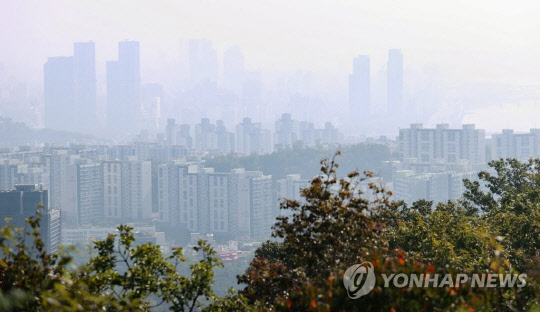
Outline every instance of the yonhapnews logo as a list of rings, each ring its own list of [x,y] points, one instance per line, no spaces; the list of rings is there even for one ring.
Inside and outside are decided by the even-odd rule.
[[[344,285],[347,290],[348,296],[353,299],[357,299],[371,292],[375,285],[376,281],[373,265],[371,262],[364,262],[361,264],[356,264],[348,268],[344,274],[343,281]]]
[[[384,282],[383,288],[392,286],[399,288],[408,287],[457,287],[468,282],[471,287],[484,287],[491,288],[498,287],[505,288],[516,287],[521,288],[527,285],[526,273],[520,274],[470,274],[457,274],[454,276],[450,274],[409,274],[400,273],[398,274],[380,274]],[[372,262],[365,262],[350,266],[343,275],[343,282],[349,297],[353,299],[357,299],[368,294],[374,289],[376,282],[376,278]]]

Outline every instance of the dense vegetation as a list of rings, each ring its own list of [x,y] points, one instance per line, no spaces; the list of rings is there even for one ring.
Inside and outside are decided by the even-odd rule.
[[[513,160],[501,160],[490,163],[496,174],[480,173],[478,182],[465,181],[466,191],[463,200],[437,204],[422,200],[410,206],[391,200],[391,193],[374,184],[370,186],[376,196],[371,201],[355,187],[358,182],[373,175],[354,171],[342,178],[337,176],[335,157],[322,162],[322,174],[312,180],[311,186],[303,191],[304,201],[285,200],[281,208],[291,210],[292,216],[279,218],[273,230],[274,240],[266,242],[259,248],[245,273],[237,278],[243,290],[220,298],[212,292],[214,269],[221,265],[211,247],[201,241],[195,251],[199,259],[189,263],[188,275],[179,274],[178,267],[187,263],[182,249],[175,249],[170,255],[163,255],[157,246],[150,244],[136,245],[129,227],[120,227],[118,236],[112,235],[93,246],[96,253],[86,265],[74,269],[66,254],[49,255],[44,249],[37,230],[39,218],[30,218],[27,234],[35,238],[33,247],[25,246],[23,235],[8,227],[3,228],[1,244],[3,257],[0,261],[0,310],[91,310],[146,310],[151,308],[187,311],[202,309],[209,311],[245,311],[249,310],[302,311],[540,311],[540,159],[523,163]],[[385,287],[380,273],[468,274],[475,273],[504,274],[528,274],[526,287],[502,288],[489,288],[447,285],[443,287]],[[378,281],[370,293],[356,300],[350,299],[343,285],[343,274],[348,267],[366,261],[372,262]]]
[[[240,157],[231,155],[223,156],[218,156],[207,159],[205,165],[211,167],[220,172],[227,172],[235,168],[244,168],[247,170],[259,170],[267,174],[272,175],[274,179],[282,179],[289,174],[296,173],[301,174],[303,178],[312,177],[319,174],[320,160],[329,157],[329,151],[324,149],[316,148],[306,148],[298,146],[292,148],[287,148],[279,150],[267,155],[254,155]],[[376,174],[381,175],[381,162],[387,160],[391,160],[392,156],[388,147],[380,144],[359,144],[355,145],[347,146],[342,149],[343,155],[340,160],[341,170],[346,172],[370,170]]]
[[[0,133],[8,133],[11,135],[4,135],[0,136],[0,146],[7,147],[14,147],[35,144],[35,142],[54,142],[57,144],[68,144],[72,142],[78,142],[95,143],[97,139],[89,135],[65,131],[61,131],[48,129],[34,129],[29,127],[23,123],[19,122],[15,122],[8,118],[2,117],[0,115]]]

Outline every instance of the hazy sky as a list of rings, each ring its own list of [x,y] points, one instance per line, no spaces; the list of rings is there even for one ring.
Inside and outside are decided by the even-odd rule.
[[[48,56],[72,55],[72,42],[92,40],[96,42],[98,73],[104,71],[104,60],[116,59],[116,42],[125,39],[140,40],[143,74],[159,71],[160,67],[178,59],[181,39],[196,38],[210,38],[219,52],[233,45],[239,45],[245,53],[248,67],[255,69],[293,70],[300,69],[323,73],[345,73],[350,70],[353,56],[360,54],[371,54],[373,71],[385,65],[387,48],[402,48],[405,58],[405,66],[418,70],[435,65],[449,80],[515,83],[520,84],[540,84],[540,1],[460,0],[447,1],[419,0],[396,1],[390,0],[357,1],[349,0],[229,0],[212,1],[204,0],[182,1],[114,1],[96,0],[86,1],[2,0],[0,6],[0,60],[8,73],[15,74],[23,80],[41,81],[43,64]]]

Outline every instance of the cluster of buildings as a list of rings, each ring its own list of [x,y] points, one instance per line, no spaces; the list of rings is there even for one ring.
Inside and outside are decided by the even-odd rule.
[[[37,202],[43,204],[45,210],[57,211],[63,232],[87,231],[91,227],[130,222],[137,224],[151,224],[153,219],[152,203],[152,168],[151,161],[140,161],[133,147],[129,148],[125,146],[112,148],[102,147],[94,147],[90,148],[78,146],[66,147],[45,146],[41,149],[19,149],[19,151],[0,154],[0,189],[10,192],[19,192],[19,185],[39,185],[40,200],[34,200],[29,206],[35,207],[27,213],[34,213]],[[82,233],[64,236],[68,243],[75,243],[70,237],[85,237]],[[0,211],[9,210],[13,203],[1,201],[3,207]],[[86,239],[80,243],[88,243]]]
[[[193,122],[198,118],[205,116],[234,123],[247,123],[242,118],[248,116],[256,120],[262,120],[267,123],[283,109],[276,107],[269,109],[269,104],[263,98],[261,72],[245,70],[244,56],[237,46],[224,51],[222,67],[218,62],[218,56],[210,41],[203,39],[190,39],[185,46],[186,69],[178,68],[178,73],[182,78],[175,77],[178,96],[174,97],[164,91],[163,85],[155,83],[145,83],[141,78],[140,45],[139,41],[122,41],[118,43],[118,59],[106,62],[106,82],[97,81],[96,72],[96,44],[91,41],[74,43],[73,55],[49,57],[44,65],[44,126],[51,129],[93,133],[104,127],[109,131],[99,134],[123,137],[130,136],[141,130],[159,131],[167,122],[164,116],[188,116],[186,122]],[[210,130],[202,126],[200,135],[203,141],[206,132]],[[264,130],[260,134],[263,141],[267,135]],[[235,142],[230,148],[234,151],[237,147]],[[257,132],[248,128],[245,132]]]
[[[160,109],[163,93],[162,86],[155,84],[141,84],[140,65],[140,52],[139,41],[124,41],[118,43],[118,60],[106,62],[106,108],[104,113],[98,109],[95,52],[95,42],[75,42],[73,56],[50,57],[44,65],[44,122],[46,127],[54,129],[84,132],[95,130],[97,125],[106,125],[108,129],[120,132],[139,130],[140,126],[154,128],[159,124]]]
[[[247,155],[254,154],[262,155],[271,153],[276,149],[293,147],[297,144],[310,147],[335,147],[343,142],[343,134],[328,121],[323,128],[316,128],[312,122],[293,120],[290,114],[283,114],[275,121],[275,131],[264,129],[260,122],[254,122],[249,118],[244,118],[241,123],[237,124],[234,131],[228,131],[223,121],[219,120],[213,125],[208,118],[203,118],[200,123],[196,124],[192,133],[190,124],[177,124],[175,119],[168,119],[164,141],[167,146],[178,146],[178,148],[185,148],[189,153],[198,154],[203,154],[207,153],[212,155],[227,154]]]
[[[485,131],[480,129],[476,129],[474,125],[465,125],[460,129],[450,129],[448,124],[438,124],[435,129],[425,129],[422,124],[413,124],[409,129],[400,129],[398,140],[399,153],[401,158],[415,158],[418,164],[431,164],[439,162],[446,163],[454,163],[460,160],[465,160],[473,164],[486,164],[486,156]]]
[[[439,124],[434,128],[424,128],[422,124],[412,124],[409,128],[401,129],[397,140],[397,151],[401,160],[394,162],[388,162],[387,166],[392,178],[392,186],[396,198],[405,200],[408,204],[420,199],[427,199],[436,202],[460,199],[464,191],[463,180],[468,179],[474,180],[479,170],[489,170],[487,163],[492,160],[503,158],[515,158],[523,161],[540,157],[540,129],[531,129],[529,133],[516,133],[512,130],[504,129],[501,133],[491,134],[490,138],[486,137],[485,129],[476,129],[475,125],[465,124],[459,129],[452,129],[446,124]]]
[[[540,157],[540,129],[531,129],[529,133],[514,133],[514,131],[510,129],[505,129],[499,134],[493,134],[491,137],[491,141],[489,145],[491,157],[491,159],[510,158],[516,158],[520,160],[525,160],[532,158]]]
[[[165,234],[156,230],[156,223],[197,236],[211,236],[221,240],[263,241],[269,237],[276,218],[285,213],[279,209],[280,198],[302,200],[301,190],[309,186],[309,179],[293,172],[279,180],[258,170],[250,171],[240,168],[222,172],[206,167],[202,156],[209,154],[232,154],[269,153],[284,146],[289,147],[299,143],[310,146],[331,146],[341,140],[341,134],[329,123],[322,129],[316,129],[310,123],[293,120],[290,115],[284,113],[276,122],[275,132],[271,133],[247,118],[230,133],[220,121],[213,124],[206,118],[192,128],[169,119],[165,134],[157,142],[137,141],[127,145],[73,145],[66,147],[47,145],[37,148],[21,147],[14,151],[8,148],[0,149],[0,197],[0,214],[17,218],[21,224],[26,216],[33,215],[37,202],[44,205],[45,236],[52,250],[61,242],[68,244],[87,243],[94,239],[104,238],[119,223],[129,223],[134,227],[139,241],[165,242]],[[487,138],[484,130],[468,124],[456,129],[442,123],[433,128],[424,128],[422,124],[414,124],[401,130],[395,143],[383,137],[366,141],[373,144],[385,144],[396,151],[400,160],[384,161],[380,175],[359,184],[366,196],[370,196],[369,183],[377,183],[393,191],[395,198],[411,203],[420,198],[440,202],[460,199],[464,191],[463,179],[475,179],[478,171],[488,169],[487,164],[490,160],[509,157],[524,160],[533,157],[540,157],[540,131],[534,128],[528,133],[514,133],[511,129]]]
[[[348,87],[349,93],[349,105],[350,113],[356,117],[363,120],[372,113],[371,105],[372,99],[371,68],[369,55],[360,55],[353,59],[353,68],[352,72],[349,76],[349,83]],[[387,112],[398,115],[404,112],[403,93],[404,86],[403,73],[403,55],[400,49],[389,49],[387,61],[386,91]]]
[[[272,176],[266,175],[259,171],[246,171],[242,169],[235,169],[228,172],[214,172],[213,168],[205,168],[198,165],[179,162],[159,165],[157,179],[159,221],[175,226],[181,226],[193,233],[211,233],[239,239],[264,239],[269,237],[275,217],[274,197]]]
[[[286,179],[276,180],[260,171],[250,171],[240,168],[225,172],[217,172],[212,168],[205,167],[200,155],[187,155],[166,144],[136,142],[130,145],[106,146],[91,146],[73,145],[69,147],[45,146],[41,148],[20,148],[16,151],[0,150],[0,190],[0,196],[8,196],[5,201],[0,197],[0,212],[11,214],[15,212],[20,213],[21,225],[26,216],[34,213],[38,203],[42,203],[46,211],[54,212],[49,219],[62,226],[48,225],[61,233],[53,235],[57,241],[54,246],[61,241],[65,244],[86,244],[95,239],[102,239],[109,233],[114,232],[115,225],[128,223],[134,227],[140,241],[165,242],[164,234],[156,230],[156,224],[161,224],[185,233],[210,234],[221,240],[230,239],[249,241],[261,241],[270,237],[271,228],[280,212],[278,202],[279,198],[298,198],[300,188],[307,186],[309,181],[301,179],[299,175],[290,175]],[[30,192],[27,185],[36,185]],[[32,194],[32,200],[25,200]],[[22,201],[15,202],[8,197]]]

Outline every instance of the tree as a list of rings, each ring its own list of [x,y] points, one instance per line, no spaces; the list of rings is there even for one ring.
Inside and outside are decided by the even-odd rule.
[[[26,220],[27,224],[25,228],[15,228],[9,225],[1,227],[0,246],[2,253],[2,258],[0,258],[0,310],[13,311],[41,311],[45,310],[66,311],[86,311],[101,310],[107,307],[116,307],[116,302],[106,294],[95,294],[89,291],[88,286],[70,269],[71,257],[64,251],[52,254],[47,252],[39,230],[43,207],[38,205],[35,217],[31,217]]]
[[[337,179],[335,155],[333,159],[322,160],[321,175],[313,179],[310,186],[302,191],[303,202],[284,200],[280,208],[292,211],[292,217],[280,217],[273,229],[274,241],[265,243],[257,250],[249,268],[237,280],[246,286],[242,292],[253,304],[261,304],[270,309],[292,311],[325,311],[329,310],[348,311],[429,311],[446,310],[511,311],[537,309],[539,296],[538,281],[533,278],[528,279],[529,285],[523,288],[474,288],[469,285],[434,287],[411,287],[399,288],[382,286],[381,274],[449,274],[454,277],[459,273],[514,274],[523,273],[507,255],[499,230],[490,226],[490,217],[478,212],[479,208],[469,201],[473,198],[491,205],[497,202],[496,196],[491,199],[479,190],[469,200],[437,204],[434,210],[432,201],[418,201],[410,207],[401,202],[392,202],[390,192],[375,184],[370,184],[371,198],[357,189],[357,183],[371,176],[367,171],[362,177],[355,170],[345,178]],[[342,285],[344,272],[350,265],[370,261],[378,278],[373,291],[357,301],[350,299]],[[523,231],[514,233],[528,242],[534,242]]]
[[[484,217],[492,232],[501,240],[508,258],[518,270],[523,271],[533,266],[533,259],[540,256],[540,159],[531,159],[527,162],[523,163],[515,159],[502,159],[488,163],[496,174],[485,171],[478,173],[479,181],[464,180],[466,189],[464,196],[467,204],[485,214]]]
[[[163,304],[173,311],[191,311],[203,309],[210,311],[222,311],[249,310],[246,299],[232,292],[226,298],[218,298],[212,291],[214,269],[222,265],[211,246],[201,239],[193,250],[201,257],[199,261],[189,264],[189,276],[184,276],[178,273],[177,266],[187,261],[181,248],[175,248],[170,255],[164,256],[159,246],[151,243],[137,245],[131,228],[127,226],[118,226],[118,235],[111,234],[104,240],[95,242],[93,247],[97,254],[84,266],[74,268],[70,255],[64,252],[50,254],[46,250],[39,231],[41,215],[39,206],[36,216],[27,219],[27,228],[17,229],[8,225],[1,228],[0,246],[3,256],[0,260],[0,310],[27,311],[145,311]]]
[[[120,226],[118,235],[110,234],[105,240],[95,242],[94,248],[97,252],[97,256],[91,259],[83,277],[87,280],[92,292],[111,294],[124,307],[133,309],[132,302],[141,303],[137,308],[144,310],[157,307],[163,304],[167,305],[171,311],[193,311],[203,309],[213,311],[233,310],[240,307],[249,308],[244,305],[245,299],[231,292],[227,298],[218,298],[213,291],[214,268],[222,266],[221,262],[212,247],[205,240],[199,240],[194,250],[200,257],[199,261],[189,264],[190,276],[184,276],[179,273],[178,266],[187,261],[181,248],[174,248],[169,256],[163,256],[159,246],[152,243],[136,245],[134,235],[131,228],[127,226]],[[203,306],[204,300],[211,302]]]
[[[497,249],[497,242],[489,231],[489,227],[485,219],[481,218],[478,214],[472,213],[457,202],[440,203],[433,209],[433,202],[422,200],[416,202],[410,207],[404,206],[400,213],[399,225],[396,230],[390,233],[391,248],[401,248],[407,251],[411,257],[429,263],[433,263],[436,267],[447,266],[462,272],[474,272],[485,268],[488,264],[488,260],[492,255],[492,251]]]
[[[334,161],[339,152],[332,158],[321,161],[321,175],[313,179],[310,187],[302,191],[303,203],[293,200],[286,200],[281,203],[281,208],[293,211],[292,217],[279,217],[272,234],[279,242],[267,242],[256,252],[255,257],[245,274],[239,277],[239,282],[247,285],[243,292],[252,302],[262,298],[266,302],[271,303],[278,297],[288,298],[292,293],[307,284],[320,285],[338,268],[342,269],[356,263],[361,263],[375,254],[388,252],[388,243],[385,234],[393,212],[397,211],[398,204],[389,200],[390,193],[374,184],[369,185],[376,198],[371,201],[363,197],[356,184],[372,176],[370,172],[365,172],[363,177],[356,171],[349,174],[347,178],[337,179],[336,169],[340,166]]]

